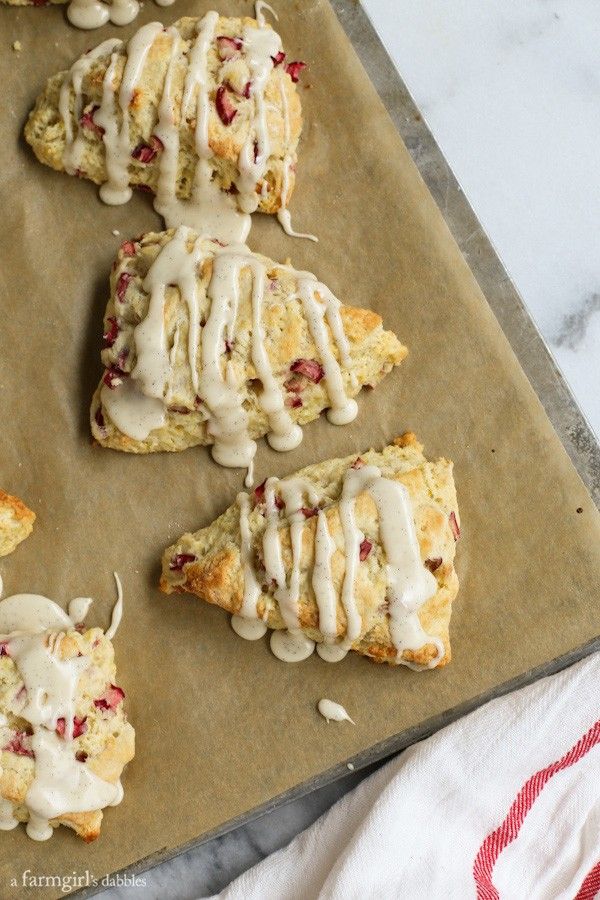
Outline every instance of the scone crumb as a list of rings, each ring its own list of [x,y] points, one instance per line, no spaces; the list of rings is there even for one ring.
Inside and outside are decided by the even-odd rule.
[[[112,235],[115,236],[120,236],[120,231],[117,229],[113,229],[112,231]]]
[[[15,40],[12,45],[12,47],[13,51],[17,52],[21,52],[23,48],[21,43],[19,40]]]

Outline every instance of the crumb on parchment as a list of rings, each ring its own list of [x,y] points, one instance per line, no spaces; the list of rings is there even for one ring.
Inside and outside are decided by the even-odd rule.
[[[13,51],[17,52],[21,52],[22,50],[22,45],[20,41],[19,40],[15,40],[12,45],[12,47]]]

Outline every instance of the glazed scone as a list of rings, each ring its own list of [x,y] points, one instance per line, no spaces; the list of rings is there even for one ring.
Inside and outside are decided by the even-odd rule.
[[[312,465],[285,480],[269,479],[250,494],[240,494],[235,504],[209,526],[193,534],[186,534],[164,553],[160,586],[165,593],[188,592],[233,614],[235,630],[243,636],[258,637],[265,626],[275,630],[270,645],[280,658],[305,658],[316,641],[319,654],[329,661],[338,661],[349,649],[378,661],[424,669],[446,665],[450,660],[449,624],[452,604],[459,587],[454,565],[455,545],[461,532],[451,462],[443,458],[429,463],[414,435],[408,432],[381,452],[374,451]]]
[[[111,39],[83,56],[70,70],[53,76],[38,99],[26,125],[25,136],[39,160],[54,169],[87,178],[102,186],[101,197],[111,204],[125,202],[130,196],[129,184],[156,194],[155,206],[170,225],[192,224],[193,206],[200,210],[203,222],[211,215],[216,226],[235,217],[234,211],[276,213],[288,204],[294,185],[298,143],[302,125],[301,106],[295,84],[304,63],[286,61],[279,36],[267,23],[250,18],[227,18],[211,12],[200,18],[184,17],[167,29],[154,22],[141,28],[127,44]]]
[[[27,538],[33,529],[33,524],[36,518],[35,513],[26,506],[20,499],[0,490],[0,557],[10,554],[16,547],[20,543]]]
[[[28,822],[28,833],[36,840],[45,840],[53,829],[62,824],[71,828],[87,843],[99,837],[103,814],[101,807],[74,811],[66,809],[54,817],[44,817],[43,799],[46,794],[57,802],[55,792],[49,787],[62,777],[61,785],[56,791],[72,789],[74,796],[87,795],[101,801],[100,806],[115,805],[121,800],[120,778],[124,767],[134,757],[134,730],[127,720],[123,707],[124,692],[115,683],[116,677],[113,645],[100,628],[93,628],[82,631],[72,628],[60,632],[49,630],[36,635],[17,633],[0,636],[0,829],[8,830],[20,822]],[[33,642],[38,642],[37,651],[61,661],[58,666],[75,666],[76,678],[72,707],[72,729],[63,716],[59,716],[52,730],[43,725],[32,725],[29,704],[33,706],[36,689],[44,689],[44,683],[35,680],[31,669],[22,671],[22,654],[30,653]],[[57,702],[55,681],[47,685],[50,703]],[[28,642],[27,648],[18,642]]]
[[[175,231],[146,235],[122,245],[111,276],[111,294],[104,322],[105,349],[102,354],[105,372],[91,404],[91,426],[94,438],[102,446],[134,453],[181,450],[194,445],[213,444],[213,457],[225,466],[249,466],[256,450],[254,439],[267,434],[271,445],[280,450],[295,448],[303,436],[299,426],[313,420],[327,407],[330,420],[342,425],[356,416],[355,397],[364,385],[375,386],[408,352],[392,332],[384,331],[379,314],[343,305],[312,276],[249,251],[246,247],[206,239],[183,227]]]

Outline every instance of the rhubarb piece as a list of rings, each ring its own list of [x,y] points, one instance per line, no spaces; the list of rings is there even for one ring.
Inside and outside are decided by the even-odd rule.
[[[6,752],[12,753],[19,756],[34,758],[34,753],[30,746],[30,736],[25,732],[16,732],[15,734],[2,749]]]
[[[124,699],[125,695],[124,691],[119,687],[111,684],[103,696],[94,700],[94,706],[99,709],[104,710],[109,710],[114,711]]]
[[[222,60],[229,60],[239,55],[243,47],[243,42],[241,38],[224,36],[217,36],[216,41],[219,55]]]
[[[455,512],[453,510],[450,514],[449,519],[450,525],[455,541],[458,541],[460,537],[460,529]]]
[[[265,495],[265,491],[266,479],[254,489],[253,494],[254,501],[255,505],[264,502]]]
[[[120,330],[116,316],[112,316],[107,319],[108,326],[103,335],[103,340],[107,349],[113,346],[118,336]]]
[[[360,543],[359,554],[360,561],[365,561],[369,555],[371,551],[373,545],[369,540],[365,539]]]
[[[324,376],[324,369],[322,365],[318,360],[310,359],[296,359],[290,367],[292,372],[303,375],[311,381],[316,384],[320,382]]]
[[[171,571],[182,571],[185,565],[187,565],[195,561],[197,558],[195,555],[182,553],[174,556],[170,563],[170,567]]]
[[[116,366],[113,366],[105,371],[102,381],[109,389],[113,390],[123,383],[123,378],[128,376],[121,369]]]
[[[124,256],[130,257],[135,256],[136,250],[136,246],[134,241],[127,240],[122,243],[121,247],[121,251]]]
[[[135,147],[131,154],[132,158],[144,164],[149,164],[156,158],[157,154],[163,150],[164,146],[161,140],[156,135],[151,135],[149,144],[142,142]]]
[[[124,302],[128,286],[134,276],[128,272],[122,272],[119,277],[116,288],[116,296],[119,301]]]
[[[293,61],[286,65],[286,70],[289,75],[294,83],[298,83],[301,72],[308,66],[305,62],[299,61]]]
[[[74,716],[73,723],[73,739],[75,739],[86,733],[87,729],[87,717],[79,718]],[[66,720],[61,716],[57,721],[56,732],[60,737],[64,737],[66,732]]]
[[[83,114],[80,119],[80,124],[82,128],[94,132],[97,136],[101,137],[105,132],[104,128],[96,124],[94,120],[94,113],[100,108],[98,105],[94,105],[91,109]]]
[[[223,124],[227,126],[231,124],[237,114],[237,110],[231,100],[229,91],[225,85],[220,85],[217,91],[216,98],[216,109]]]

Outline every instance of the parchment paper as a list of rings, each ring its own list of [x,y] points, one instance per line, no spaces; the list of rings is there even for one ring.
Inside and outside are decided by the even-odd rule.
[[[271,218],[257,216],[249,243],[256,250],[316,272],[345,302],[375,308],[410,348],[410,358],[375,391],[361,395],[359,417],[350,427],[334,428],[324,420],[307,427],[299,449],[279,456],[260,443],[255,476],[284,475],[317,460],[382,446],[407,428],[417,431],[429,454],[453,457],[463,529],[457,560],[461,586],[451,625],[453,662],[442,671],[420,674],[370,663],[353,655],[334,666],[315,657],[299,665],[284,665],[271,656],[266,639],[253,645],[237,638],[223,612],[187,596],[167,598],[156,589],[162,550],[182,533],[207,524],[236,498],[244,474],[216,467],[206,449],[138,458],[91,447],[87,421],[90,397],[101,371],[99,353],[110,266],[120,240],[160,226],[146,194],[119,208],[103,206],[93,185],[40,166],[19,136],[26,116],[47,76],[68,66],[81,51],[115,34],[126,38],[147,21],[204,13],[214,2],[179,0],[168,10],[147,2],[138,22],[122,30],[109,26],[87,35],[67,26],[63,8],[0,9],[2,108],[1,265],[0,486],[23,497],[39,515],[33,536],[0,565],[6,592],[43,592],[64,605],[77,594],[97,597],[90,621],[107,625],[114,598],[112,571],[119,571],[125,587],[125,617],[116,641],[119,675],[137,734],[137,757],[124,776],[124,804],[106,813],[101,839],[87,847],[65,828],[44,845],[32,843],[21,828],[0,835],[0,895],[29,896],[21,885],[25,869],[37,875],[86,873],[97,878],[143,859],[152,862],[349,759],[590,640],[599,633],[600,522],[598,516],[392,124],[325,0],[276,1],[285,49],[310,65],[300,84],[305,120],[293,214],[296,228],[318,232],[320,244],[289,239]],[[357,724],[327,725],[314,706],[324,696],[344,704]],[[217,7],[226,14],[251,13],[251,3],[222,0]],[[18,38],[25,49],[17,55],[9,47]]]

